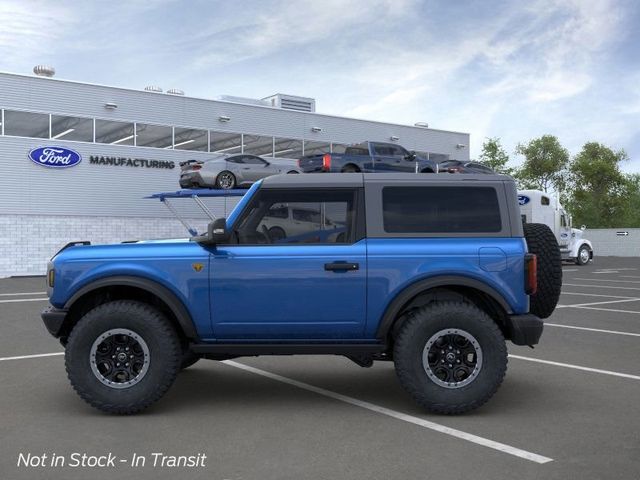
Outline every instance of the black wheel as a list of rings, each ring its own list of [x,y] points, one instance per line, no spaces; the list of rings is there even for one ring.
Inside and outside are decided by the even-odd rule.
[[[396,372],[403,387],[420,405],[433,412],[447,414],[460,414],[480,407],[496,392],[503,380],[507,366],[507,351],[504,336],[495,322],[484,312],[470,303],[448,301],[432,303],[411,313],[401,326],[395,340],[393,353]]]
[[[199,361],[201,357],[197,354],[188,349],[183,351],[180,368],[181,371],[193,365]]]
[[[547,225],[535,223],[524,223],[524,233],[529,252],[537,255],[537,292],[530,297],[530,312],[542,319],[548,318],[553,312],[559,300],[562,284],[562,262],[560,250],[554,234]]]
[[[300,172],[293,170],[292,171],[288,171],[287,174],[299,174]]]
[[[102,304],[86,313],[73,328],[66,346],[65,361],[68,377],[74,389],[90,405],[105,412],[120,414],[133,414],[145,409],[162,397],[171,386],[180,368],[182,357],[182,351],[179,338],[171,323],[159,310],[145,303],[128,300],[121,300]]]
[[[218,174],[215,181],[216,188],[223,189],[233,189],[236,185],[236,179],[233,173],[227,171],[223,171]]]
[[[590,250],[588,246],[583,244],[578,250],[578,254],[576,258],[576,264],[581,266],[586,264],[589,263],[590,259]]]
[[[346,165],[346,166],[342,168],[341,172],[344,173],[355,173],[359,172],[359,170],[356,166],[352,165]]]
[[[286,239],[286,233],[282,228],[278,227],[271,227],[268,231],[270,239],[271,239],[272,243],[277,243],[282,240]]]

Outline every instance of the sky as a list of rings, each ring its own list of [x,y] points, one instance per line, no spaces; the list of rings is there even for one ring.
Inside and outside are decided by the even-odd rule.
[[[66,1],[0,0],[0,71],[29,74],[36,63],[54,65],[59,78],[138,89],[151,85],[182,89],[190,96],[209,98],[228,95],[262,98],[278,92],[315,98],[320,113],[412,125],[421,120],[433,128],[471,133],[470,157],[477,158],[485,137],[499,137],[516,166],[523,160],[513,154],[517,144],[545,134],[555,134],[572,155],[578,153],[585,142],[596,141],[627,152],[631,159],[622,166],[626,172],[640,171],[640,1],[624,0],[433,1],[429,0],[299,0],[204,1],[190,0]]]

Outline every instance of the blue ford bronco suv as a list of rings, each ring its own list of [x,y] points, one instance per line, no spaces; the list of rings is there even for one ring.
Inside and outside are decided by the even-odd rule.
[[[260,181],[250,188],[227,218],[219,218],[209,224],[206,234],[186,239],[104,245],[72,244],[53,257],[47,277],[51,306],[41,314],[47,329],[66,346],[66,369],[73,388],[86,402],[103,411],[121,414],[138,413],[162,397],[181,370],[201,359],[223,360],[243,356],[307,354],[343,355],[365,368],[377,361],[393,361],[400,383],[419,404],[433,412],[456,415],[481,406],[496,392],[505,375],[507,364],[506,339],[517,345],[537,345],[543,329],[542,319],[552,314],[560,295],[561,256],[553,233],[544,225],[522,223],[514,180],[502,175],[439,175],[338,173],[322,175],[278,175]],[[287,212],[298,209],[306,214],[298,219]],[[284,231],[271,237],[274,222]]]

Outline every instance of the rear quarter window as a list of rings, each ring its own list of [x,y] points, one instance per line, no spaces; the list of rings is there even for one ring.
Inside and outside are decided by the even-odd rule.
[[[386,187],[382,189],[383,211],[383,226],[386,233],[414,233],[418,234],[433,233],[496,233],[502,230],[501,214],[496,189],[489,187],[427,186],[423,187]]]

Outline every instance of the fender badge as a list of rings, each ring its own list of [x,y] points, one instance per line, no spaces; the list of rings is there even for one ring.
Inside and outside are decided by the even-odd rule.
[[[194,263],[193,262],[192,267],[196,272],[200,272],[203,270],[204,266],[202,263]]]

